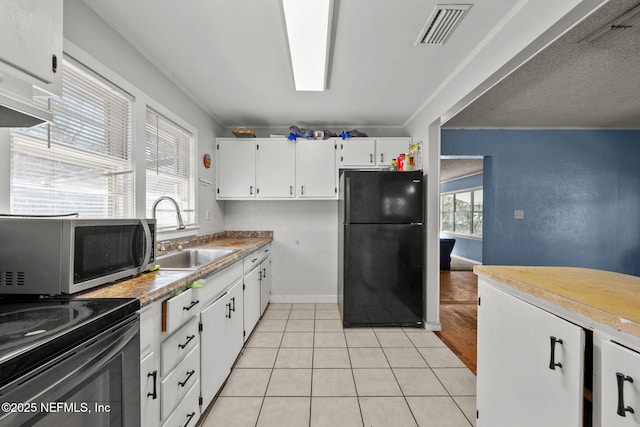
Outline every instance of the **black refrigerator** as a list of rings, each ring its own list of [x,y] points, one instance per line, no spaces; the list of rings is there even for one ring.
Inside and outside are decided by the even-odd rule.
[[[423,287],[423,250],[424,245],[423,220],[423,171],[404,172],[343,170],[340,177],[339,222],[338,298],[344,327],[369,326],[409,326],[422,327]]]

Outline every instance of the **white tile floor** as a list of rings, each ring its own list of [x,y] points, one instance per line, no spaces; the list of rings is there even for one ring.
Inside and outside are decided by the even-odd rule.
[[[475,425],[475,392],[476,378],[442,342],[435,334],[421,330],[397,328],[342,328],[336,304],[270,304],[234,367],[228,380],[202,426],[207,427],[284,427],[288,426],[335,427],[387,427],[422,426],[437,427],[467,427]]]

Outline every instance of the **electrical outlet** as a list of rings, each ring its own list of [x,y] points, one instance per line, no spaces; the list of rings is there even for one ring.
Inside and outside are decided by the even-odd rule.
[[[514,218],[517,219],[524,219],[524,210],[514,210]]]
[[[206,211],[206,218],[207,220],[211,220],[211,212],[208,208]]]

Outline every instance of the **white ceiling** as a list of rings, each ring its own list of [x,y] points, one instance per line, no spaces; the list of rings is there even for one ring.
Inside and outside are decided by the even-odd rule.
[[[640,25],[625,31],[623,35],[610,41],[589,43],[583,39],[636,5],[640,4],[639,0],[611,0],[548,47],[488,91],[446,123],[444,127],[514,127],[547,128],[566,127],[581,128],[621,128],[640,129]]]
[[[190,95],[225,127],[245,126],[250,127],[326,126],[403,127],[425,102],[477,47],[481,40],[497,27],[523,0],[465,1],[473,5],[465,18],[444,46],[413,46],[436,4],[435,0],[335,0],[333,30],[332,57],[327,92],[295,92],[279,0],[191,0],[187,2],[171,0],[83,0]]]

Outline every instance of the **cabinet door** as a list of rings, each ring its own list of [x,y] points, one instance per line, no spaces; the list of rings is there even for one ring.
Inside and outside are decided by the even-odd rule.
[[[602,345],[601,364],[601,426],[606,427],[621,427],[640,426],[640,354],[630,350],[610,341],[604,341]]]
[[[200,319],[202,326],[200,339],[201,345],[201,358],[203,362],[201,368],[201,392],[203,399],[203,408],[206,408],[226,379],[230,371],[232,364],[231,349],[233,325],[231,318],[232,314],[230,297],[226,294],[200,312]]]
[[[480,304],[478,308],[478,368],[477,387],[478,427],[512,426],[527,427],[554,426],[561,427],[582,426],[582,408],[584,344],[584,331],[577,326],[501,291],[480,280],[479,285]]]
[[[0,41],[0,62],[10,66],[9,72],[15,76],[29,81],[39,88],[56,95],[61,95],[62,55],[63,31],[63,0],[1,0],[0,5]],[[0,71],[8,69],[3,66]]]
[[[296,144],[296,175],[297,195],[301,198],[337,198],[337,185],[336,152],[337,142],[330,140],[299,140]]]
[[[230,351],[227,353],[229,357],[228,362],[230,367],[232,366],[241,350],[244,344],[244,312],[243,308],[244,304],[243,299],[243,281],[238,281],[230,290],[228,294],[232,305],[229,345]]]
[[[217,199],[255,198],[256,192],[256,144],[254,140],[248,139],[230,139],[226,140],[218,140],[217,145]]]
[[[272,282],[271,263],[271,259],[269,255],[265,260],[263,260],[260,266],[262,270],[262,275],[260,283],[261,307],[261,311],[260,315],[264,314],[264,310],[265,311],[270,299],[271,293]]]
[[[375,152],[375,140],[366,138],[352,138],[340,142],[340,166],[345,168],[354,167],[372,167],[376,165]]]
[[[399,154],[408,153],[411,142],[411,138],[378,138],[376,141],[376,164],[379,166],[388,166],[391,164],[391,160],[397,158]]]
[[[259,142],[258,147],[258,198],[295,198],[295,142],[284,139],[273,139]]]
[[[160,401],[159,397],[160,387],[160,373],[158,369],[155,357],[155,353],[151,352],[144,358],[140,361],[141,386],[140,390],[141,394],[141,425],[150,426],[150,427],[159,425],[160,421]]]
[[[245,340],[248,338],[258,321],[261,313],[261,306],[260,283],[262,272],[261,268],[258,266],[244,276],[244,324]]]

